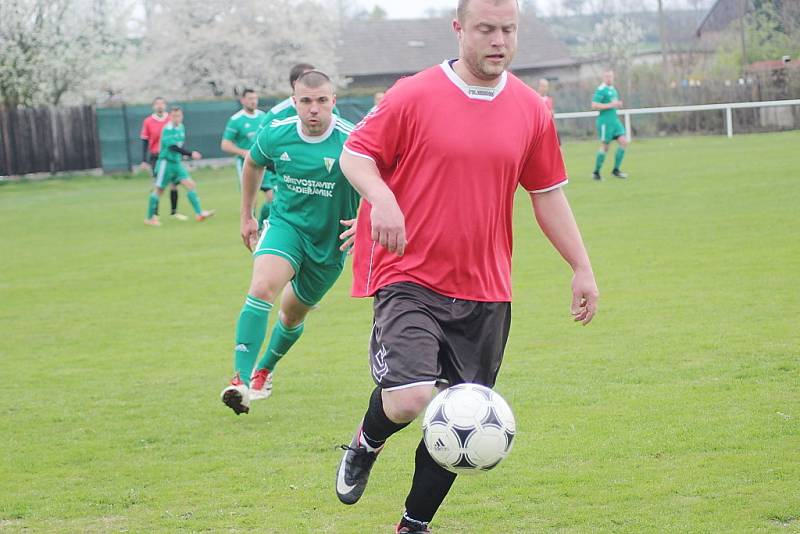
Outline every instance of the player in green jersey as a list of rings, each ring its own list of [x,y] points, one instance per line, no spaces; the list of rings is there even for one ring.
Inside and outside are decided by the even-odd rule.
[[[277,363],[302,335],[306,316],[338,279],[355,232],[355,220],[359,197],[339,168],[339,158],[348,135],[355,126],[332,113],[336,98],[330,78],[318,71],[308,71],[298,79],[294,91],[294,101],[298,115],[281,120],[274,120],[260,131],[245,161],[243,177],[241,215],[241,236],[248,249],[252,251],[255,259],[250,287],[236,326],[234,357],[234,377],[222,393],[222,401],[238,414],[248,412],[251,400],[266,398],[271,394],[273,372]],[[274,163],[280,187],[269,219],[259,237],[252,209],[255,196],[265,168],[269,161]],[[269,313],[282,290],[280,309],[263,358],[256,364],[265,337]]]
[[[258,104],[258,95],[254,89],[245,89],[240,100],[242,109],[228,119],[223,135],[220,147],[224,152],[234,155],[239,185],[241,189],[243,167],[245,158],[256,137],[265,113],[257,108]],[[264,202],[262,206],[260,220],[265,220],[268,216],[273,196],[271,186],[262,183],[261,189],[265,194]]]
[[[262,128],[277,119],[280,120],[298,115],[292,95],[272,107],[263,118],[261,124]],[[316,69],[314,66],[308,63],[298,63],[293,66],[290,71],[289,80],[290,85],[293,91],[298,78],[305,73]],[[265,170],[262,188],[271,188],[273,196],[276,194],[278,185],[280,181],[271,165]],[[259,220],[259,229],[269,213],[262,209]],[[333,114],[341,115],[335,105],[333,108]]]
[[[258,108],[258,95],[254,89],[244,89],[240,102],[243,108],[228,119],[221,142],[221,149],[225,152],[235,156],[238,180],[241,187],[244,160],[252,145],[266,113]]]
[[[270,124],[273,120],[286,118],[297,115],[295,105],[293,100],[293,96],[289,96],[271,108],[262,119],[261,124],[262,128]],[[269,191],[270,201],[274,200],[278,179],[273,166],[269,165],[265,170],[261,190]],[[314,66],[308,63],[298,63],[293,66],[290,71],[289,82],[293,92],[296,81],[301,75],[308,71],[315,70]],[[258,221],[260,229],[269,215],[270,205],[266,204],[262,206]]]
[[[192,179],[187,170],[181,162],[182,156],[187,156],[197,160],[203,156],[197,151],[189,151],[183,147],[185,140],[185,129],[182,123],[183,119],[183,113],[181,107],[173,107],[170,112],[170,121],[162,130],[159,156],[156,165],[156,180],[154,188],[149,196],[146,224],[153,226],[162,226],[156,214],[160,198],[169,183],[181,183],[188,191],[187,196],[196,214],[196,220],[203,221],[214,214],[214,210],[206,211],[202,210],[199,198],[196,192],[196,184]]]
[[[596,162],[592,177],[596,180],[602,180],[600,172],[611,142],[615,139],[619,145],[615,154],[615,161],[612,174],[619,178],[627,178],[627,174],[621,171],[620,168],[628,143],[624,126],[617,116],[617,109],[623,106],[616,89],[613,85],[614,81],[614,73],[611,69],[603,72],[603,82],[597,89],[592,100],[591,108],[600,112],[596,124],[601,145],[596,156]]]

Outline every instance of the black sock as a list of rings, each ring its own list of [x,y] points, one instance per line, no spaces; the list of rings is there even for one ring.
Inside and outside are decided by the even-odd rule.
[[[432,459],[425,446],[424,441],[420,441],[415,458],[415,470],[411,489],[405,502],[406,515],[409,519],[420,522],[429,523],[433,518],[455,480],[457,475],[441,467]]]
[[[171,214],[173,214],[177,213],[178,193],[177,189],[171,189],[170,192],[171,210]]]
[[[396,423],[390,420],[386,415],[383,406],[381,391],[381,387],[376,387],[371,395],[368,408],[363,420],[362,433],[367,443],[372,447],[377,448],[383,445],[386,440],[393,434],[406,427],[409,423]]]

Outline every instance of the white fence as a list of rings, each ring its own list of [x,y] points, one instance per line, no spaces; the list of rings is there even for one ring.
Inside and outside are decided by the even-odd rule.
[[[785,100],[756,102],[744,102],[680,106],[628,109],[618,110],[618,114],[624,115],[625,130],[628,140],[632,140],[631,115],[641,115],[696,111],[720,110],[724,112],[728,138],[733,137],[733,128],[732,109],[743,109],[800,105],[800,99]],[[559,119],[589,118],[598,116],[598,111],[557,113],[554,118]]]

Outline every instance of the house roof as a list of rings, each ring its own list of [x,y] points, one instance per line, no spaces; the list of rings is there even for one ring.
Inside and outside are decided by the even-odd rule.
[[[458,44],[449,18],[432,18],[428,19],[386,20],[365,20],[351,21],[342,33],[342,40],[339,51],[339,72],[347,77],[359,76],[414,73],[458,55]],[[517,53],[511,67],[515,70],[570,65],[575,64],[563,42],[554,37],[544,25],[532,16],[523,16],[520,25]]]
[[[753,73],[762,72],[770,72],[782,70],[795,69],[800,68],[800,63],[786,63],[781,60],[761,60],[747,65],[746,70]]]
[[[696,30],[696,34],[699,38],[704,32],[717,32],[725,30],[733,21],[738,20],[741,16],[741,4],[742,0],[716,0],[714,4]],[[745,0],[745,11],[751,11],[753,8],[752,0]]]

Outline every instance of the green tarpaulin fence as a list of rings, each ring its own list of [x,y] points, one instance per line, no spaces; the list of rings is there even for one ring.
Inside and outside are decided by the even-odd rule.
[[[141,163],[142,145],[140,134],[142,122],[151,112],[150,105],[97,108],[97,123],[103,170],[107,172],[125,171]],[[171,102],[170,105],[180,105],[184,111],[184,121],[187,136],[186,144],[189,148],[199,150],[205,158],[220,158],[230,156],[221,151],[219,147],[222,134],[226,123],[230,116],[241,108],[237,101],[204,101],[202,102]],[[374,105],[371,97],[353,98],[338,99],[337,106],[342,116],[353,122],[358,122],[369,110]],[[259,107],[266,111],[276,103],[276,99],[266,99],[261,101]]]

